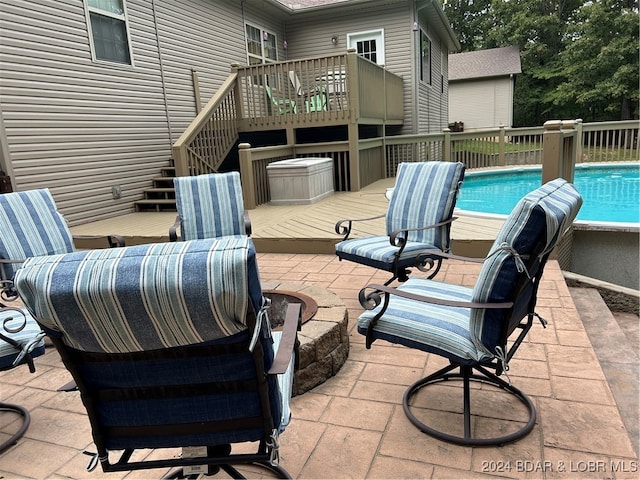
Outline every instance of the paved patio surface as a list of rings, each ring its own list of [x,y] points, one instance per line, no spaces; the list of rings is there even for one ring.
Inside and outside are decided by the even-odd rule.
[[[590,478],[639,479],[638,452],[633,449],[638,442],[629,433],[619,407],[556,261],[549,262],[539,291],[538,312],[549,321],[548,329],[536,324],[510,364],[509,376],[513,384],[532,397],[539,415],[533,431],[522,440],[502,447],[470,448],[451,445],[424,435],[409,423],[402,410],[402,396],[407,386],[444,364],[441,358],[379,341],[369,351],[364,348],[363,337],[354,330],[355,320],[362,310],[357,300],[358,289],[371,282],[382,282],[386,277],[369,268],[339,261],[332,255],[259,253],[259,266],[263,282],[279,281],[321,286],[334,292],[341,298],[349,312],[350,348],[349,358],[336,376],[292,401],[293,421],[281,437],[281,464],[296,478],[454,478],[458,479],[483,478]],[[98,469],[90,474],[84,470],[88,459],[83,450],[93,451],[89,425],[77,392],[66,393],[55,390],[71,379],[51,347],[45,356],[36,359],[37,371],[33,376],[23,367],[0,373],[0,399],[28,407],[33,421],[23,440],[0,456],[0,478],[93,478],[160,478],[162,471],[104,474]],[[476,264],[448,262],[436,279],[473,286],[479,268]],[[494,433],[513,423],[510,411],[496,398],[490,415],[478,419],[477,428]],[[0,431],[9,430],[15,417],[0,413]],[[435,422],[450,422],[457,414],[430,412]],[[637,360],[634,378],[622,378],[637,388]],[[607,362],[615,361],[617,353],[613,348]],[[450,399],[442,389],[433,392]]]

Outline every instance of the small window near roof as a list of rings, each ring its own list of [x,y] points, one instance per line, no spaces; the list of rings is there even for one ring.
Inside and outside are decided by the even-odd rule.
[[[125,0],[87,0],[87,13],[92,50],[94,59],[132,65],[131,53],[126,13]]]

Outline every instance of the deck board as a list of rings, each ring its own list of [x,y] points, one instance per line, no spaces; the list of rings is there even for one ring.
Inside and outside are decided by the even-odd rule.
[[[252,225],[252,237],[259,252],[270,253],[281,252],[300,253],[333,253],[335,243],[341,240],[334,230],[337,220],[348,218],[368,218],[385,213],[388,203],[384,195],[385,190],[393,184],[393,178],[376,182],[358,192],[338,192],[316,203],[308,205],[262,205],[248,212]],[[116,233],[124,237],[128,245],[168,241],[168,232],[176,217],[176,212],[137,212],[95,222],[75,226],[70,229],[74,235],[103,235]],[[457,219],[452,226],[453,250],[455,254],[484,257],[504,220],[473,216],[460,212],[456,212]],[[360,236],[384,233],[384,217],[376,220],[354,224],[354,236]],[[84,242],[80,247],[94,247],[92,243]]]

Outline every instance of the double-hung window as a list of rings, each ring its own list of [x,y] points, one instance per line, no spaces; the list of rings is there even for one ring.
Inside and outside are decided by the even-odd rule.
[[[277,61],[277,57],[276,38],[275,34],[269,32],[258,27],[246,23],[246,35],[248,62],[251,65],[260,64]]]
[[[432,42],[424,31],[420,29],[420,76],[420,80],[430,85],[432,84]]]
[[[132,56],[126,11],[125,0],[86,0],[86,8],[93,58],[97,60],[113,62],[132,65]]]

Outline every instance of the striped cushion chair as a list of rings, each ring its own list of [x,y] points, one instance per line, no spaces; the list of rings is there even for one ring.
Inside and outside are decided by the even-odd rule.
[[[411,267],[415,267],[423,271],[433,270],[429,278],[433,278],[438,272],[443,258],[438,252],[450,252],[450,231],[457,195],[464,177],[465,165],[458,162],[416,162],[414,163],[401,163],[398,169],[396,182],[385,217],[386,227],[385,235],[349,239],[352,230],[353,222],[371,220],[382,217],[354,220],[340,220],[335,227],[335,232],[343,236],[343,240],[335,246],[336,253],[339,258],[391,272],[392,276],[385,285],[395,280],[406,281]]]
[[[74,252],[74,239],[62,214],[58,210],[49,189],[38,189],[28,191],[10,193],[0,195],[0,280],[5,288],[2,291],[2,301],[7,302],[15,298],[15,291],[11,285],[11,281],[19,264],[29,257]],[[108,246],[124,245],[122,238],[116,235],[107,235]]]
[[[185,177],[175,177],[174,182],[178,214],[175,224],[170,228],[169,235],[171,241],[177,241],[177,229],[180,228],[181,240],[190,240],[220,237],[230,235],[251,235],[251,226],[249,218],[244,208],[240,176],[238,172],[227,172]]]
[[[474,288],[468,288],[414,277],[396,289],[381,285],[370,285],[360,292],[361,303],[368,309],[358,318],[358,331],[365,335],[368,349],[375,340],[381,339],[445,357],[451,364],[410,386],[403,399],[405,412],[412,423],[422,431],[443,440],[464,445],[499,445],[522,438],[533,428],[536,418],[535,406],[526,395],[498,376],[508,369],[508,363],[532,326],[539,284],[547,259],[562,235],[571,225],[582,203],[582,199],[572,184],[562,179],[556,179],[526,195],[507,218],[483,264]],[[516,396],[528,408],[529,416],[518,430],[492,439],[471,430],[470,380],[487,383]],[[454,432],[437,430],[418,418],[414,401],[423,387],[448,380],[462,382],[464,391],[462,408],[463,426]],[[484,410],[474,413],[480,416],[494,416],[495,412]],[[429,408],[422,402],[419,407]],[[517,329],[518,334],[510,338]]]
[[[23,309],[8,307],[0,307],[0,371],[8,370],[23,364],[27,364],[31,373],[36,372],[33,358],[45,354],[44,334],[41,328],[31,316]],[[12,404],[0,400],[0,412],[12,412],[18,414],[21,418],[21,423],[14,433],[0,443],[0,454],[17,442],[26,432],[30,423],[30,415],[27,409],[20,405]]]
[[[284,477],[289,474],[277,464],[277,438],[289,421],[293,362],[292,353],[299,317],[299,306],[290,306],[282,332],[272,332],[267,318],[268,302],[263,300],[253,244],[247,236],[230,237],[89,251],[29,259],[16,274],[16,286],[27,307],[48,334],[78,386],[90,420],[99,462],[105,472],[164,467],[208,465],[212,474],[221,467],[237,479],[232,463],[257,463]],[[178,459],[172,450],[150,462],[129,460],[134,450],[172,448],[176,447],[203,447],[203,452],[187,450]],[[242,442],[257,442],[255,453],[231,454],[231,445]],[[116,462],[110,462],[108,452],[116,450],[124,451]]]

